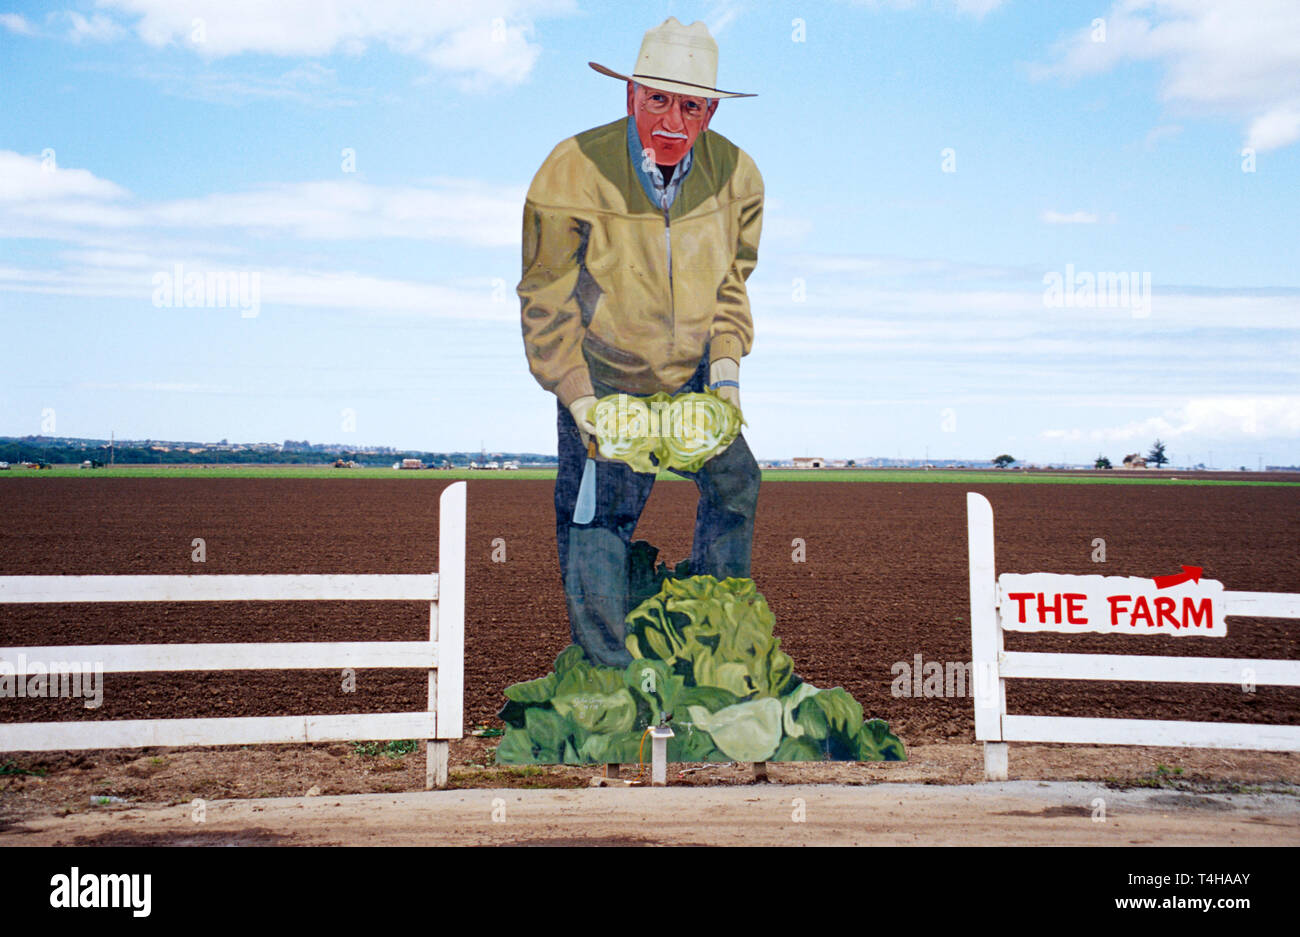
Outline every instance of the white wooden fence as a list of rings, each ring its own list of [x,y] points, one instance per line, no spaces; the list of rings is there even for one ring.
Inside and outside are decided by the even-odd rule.
[[[0,752],[398,739],[428,739],[427,787],[446,786],[448,767],[448,740],[463,736],[466,483],[462,481],[447,486],[440,496],[438,572],[412,575],[218,575],[20,576],[0,577],[0,603],[41,603],[382,600],[430,602],[430,636],[428,641],[400,642],[112,645],[0,648],[0,660],[15,668],[25,661],[58,661],[79,672],[102,669],[102,673],[369,668],[416,668],[428,672],[428,707],[422,712],[227,718],[123,720],[0,724]]]
[[[1006,679],[1098,680],[1113,681],[1300,686],[1300,661],[1127,655],[1009,652],[1004,650],[1002,616],[1009,613],[1006,596],[995,573],[993,514],[989,501],[979,493],[967,492],[971,623],[976,739],[984,742],[986,780],[1007,779],[1009,742],[1045,742],[1221,748],[1284,751],[1300,751],[1300,726],[1127,719],[1035,716],[1007,714]],[[1229,616],[1300,619],[1300,594],[1229,592],[1221,593]]]

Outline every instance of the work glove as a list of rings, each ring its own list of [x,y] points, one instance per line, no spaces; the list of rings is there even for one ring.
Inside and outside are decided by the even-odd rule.
[[[567,407],[579,431],[584,451],[587,449],[591,437],[595,435],[596,429],[592,417],[597,398],[591,395],[586,395],[576,399]]]
[[[709,386],[725,401],[740,410],[742,410],[739,391],[739,363],[732,358],[720,358],[711,362]]]

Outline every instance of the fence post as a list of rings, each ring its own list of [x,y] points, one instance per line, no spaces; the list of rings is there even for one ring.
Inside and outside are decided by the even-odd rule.
[[[1008,768],[1007,744],[1002,739],[1001,718],[1005,710],[1005,684],[999,673],[999,657],[1003,650],[1003,639],[998,620],[994,548],[993,511],[990,503],[982,494],[967,492],[970,603],[976,739],[984,742],[985,780],[1006,780]]]
[[[430,610],[431,640],[438,645],[438,668],[428,670],[428,706],[435,714],[437,738],[428,740],[426,789],[446,786],[449,768],[449,739],[463,737],[465,568],[466,558],[466,481],[449,484],[441,493],[439,505],[438,595]]]

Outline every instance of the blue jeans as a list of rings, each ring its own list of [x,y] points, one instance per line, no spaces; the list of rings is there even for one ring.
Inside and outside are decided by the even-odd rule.
[[[582,646],[594,664],[623,667],[632,659],[624,644],[624,621],[628,613],[628,557],[631,537],[653,487],[656,475],[635,472],[622,461],[595,460],[596,510],[591,523],[579,525],[572,520],[587,454],[569,410],[557,402],[558,470],[554,496],[558,553],[573,642]],[[742,434],[724,451],[695,472],[673,471],[696,482],[699,498],[690,566],[692,575],[749,578],[755,513],[760,477],[758,466]],[[676,392],[703,391],[709,374],[707,353],[693,377]],[[600,384],[594,388],[599,398],[620,390]]]

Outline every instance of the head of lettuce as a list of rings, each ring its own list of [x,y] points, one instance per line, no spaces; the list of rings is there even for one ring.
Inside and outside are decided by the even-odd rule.
[[[842,688],[820,689],[799,679],[773,632],[775,618],[751,580],[702,577],[672,578],[661,568],[659,590],[628,615],[627,646],[633,658],[623,669],[594,666],[575,645],[558,656],[553,674],[506,689],[507,703],[499,715],[508,724],[496,757],[500,764],[637,762],[643,755],[643,737],[647,728],[667,721],[675,730],[667,751],[671,761],[904,761],[904,746],[881,719],[864,720],[862,707]]]

